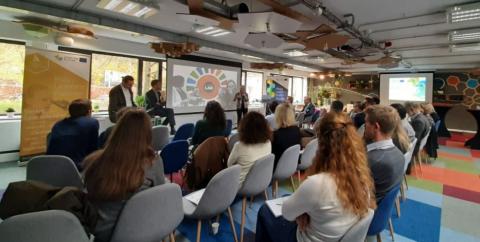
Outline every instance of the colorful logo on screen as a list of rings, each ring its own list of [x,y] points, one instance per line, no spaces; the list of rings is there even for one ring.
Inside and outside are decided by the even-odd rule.
[[[276,85],[273,81],[273,80],[270,79],[266,81],[267,85],[267,95],[273,98],[276,96],[276,92],[275,91]]]
[[[207,100],[213,99],[218,96],[221,86],[227,85],[226,77],[222,70],[207,68],[201,68],[199,67],[190,73],[190,75],[187,79],[187,85],[186,87],[188,92],[197,90],[200,97]]]

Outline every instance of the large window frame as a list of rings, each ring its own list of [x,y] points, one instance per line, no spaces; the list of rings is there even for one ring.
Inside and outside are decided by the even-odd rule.
[[[151,86],[143,87],[143,64],[146,60],[146,62],[158,62],[159,69],[158,71],[159,75],[159,79],[162,83],[162,87],[166,85],[162,82],[166,80],[165,77],[167,71],[162,69],[163,63],[166,63],[166,59],[159,58],[155,58],[139,56],[101,51],[80,49],[75,48],[63,47],[59,47],[59,51],[64,51],[84,54],[89,55],[93,58],[93,54],[97,54],[115,56],[120,57],[133,58],[138,59],[137,73],[138,77],[135,81],[135,84],[137,88],[137,92],[134,95],[134,100],[136,96],[143,96],[145,92],[149,90]],[[92,72],[92,68],[91,67],[89,82],[89,98],[91,98]],[[96,113],[105,113],[109,110],[100,110]],[[92,60],[90,64],[92,65]]]
[[[17,41],[4,39],[0,39],[0,43],[3,44],[9,44],[14,45],[23,46],[26,51],[26,42],[22,41]],[[23,89],[23,81],[22,79],[21,88],[22,92],[21,96],[21,103],[19,108],[15,109],[15,115],[20,115],[22,111]],[[0,116],[5,116],[7,115],[5,107],[1,107],[0,114]],[[9,108],[12,105],[8,105]],[[24,64],[24,59],[23,62]]]
[[[261,74],[261,95],[258,100],[257,102],[253,102],[254,99],[249,95],[250,103],[249,101],[249,106],[252,107],[256,107],[260,105],[262,105],[262,98],[265,93],[265,73],[263,72],[246,70],[242,70],[241,79],[241,85],[246,85],[244,86],[248,87],[249,81],[247,77],[248,77],[248,73],[259,74]]]

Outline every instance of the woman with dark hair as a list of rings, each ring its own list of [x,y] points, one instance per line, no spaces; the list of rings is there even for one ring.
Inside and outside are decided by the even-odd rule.
[[[282,217],[276,219],[267,206],[263,205],[259,211],[256,227],[256,241],[268,242],[273,241],[338,241],[358,221],[368,213],[369,208],[375,208],[375,202],[374,185],[367,162],[367,156],[364,144],[361,138],[357,135],[355,127],[349,117],[343,113],[329,112],[321,121],[316,130],[318,138],[318,149],[313,164],[307,172],[309,176],[304,180],[296,191],[282,203]]]
[[[232,166],[236,164],[240,165],[242,169],[240,176],[240,186],[242,185],[248,173],[256,160],[271,153],[271,144],[270,140],[272,133],[263,115],[257,112],[249,112],[242,120],[238,129],[239,135],[239,141],[234,146],[230,154],[227,164],[228,166]]]
[[[216,101],[209,101],[205,107],[204,116],[202,120],[197,121],[192,139],[192,143],[195,147],[200,144],[205,140],[210,137],[217,136],[225,136],[226,122],[226,118],[225,113],[223,109],[220,104]]]
[[[95,241],[110,241],[114,227],[122,209],[128,199],[138,192],[151,187],[164,183],[163,166],[161,158],[157,156],[151,146],[152,140],[152,130],[150,118],[145,111],[136,109],[137,110],[128,110],[117,123],[110,136],[107,141],[105,148],[97,151],[88,156],[84,161],[85,168],[84,175],[85,185],[88,192],[88,198],[98,209],[99,217],[94,234],[95,236]]]

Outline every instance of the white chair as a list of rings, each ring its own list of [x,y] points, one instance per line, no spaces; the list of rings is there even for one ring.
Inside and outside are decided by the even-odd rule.
[[[33,158],[28,162],[26,172],[26,179],[31,180],[43,182],[50,185],[59,187],[72,186],[83,190],[83,182],[80,174],[73,161],[69,158],[65,156],[55,155],[41,155]]]
[[[340,242],[361,242],[365,241],[366,235],[368,231],[369,227],[374,215],[374,210],[370,209],[368,209],[368,213],[348,230],[339,241]]]
[[[18,215],[9,218],[0,223],[0,241],[11,242],[9,241],[22,242],[67,242],[89,242],[88,237],[77,217],[75,217],[72,213],[60,210],[48,210],[46,211],[36,212]]]
[[[239,138],[239,133],[233,133],[235,134],[231,134],[229,138],[228,147],[229,147],[229,151],[233,151],[232,150],[234,146],[239,140],[240,136]]]
[[[298,164],[297,171],[298,184],[300,185],[301,179],[300,174],[301,176],[300,172],[305,170],[309,168],[312,164],[315,157],[316,152],[318,148],[318,139],[312,139],[306,146],[301,155],[300,159],[300,163]]]
[[[292,175],[294,175],[297,169],[300,152],[300,145],[296,145],[292,146],[285,150],[279,160],[273,174],[272,191],[272,197],[276,198],[278,190],[278,182],[286,179],[290,178],[292,189],[296,190],[295,189]]]

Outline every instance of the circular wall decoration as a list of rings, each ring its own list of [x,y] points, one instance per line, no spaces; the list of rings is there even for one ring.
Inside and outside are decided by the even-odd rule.
[[[460,78],[457,76],[449,76],[447,79],[447,83],[449,86],[453,86],[454,87],[458,90],[458,85],[460,82]]]
[[[434,81],[434,88],[437,90],[442,90],[445,86],[445,80],[441,78],[435,78]]]
[[[197,90],[200,97],[204,99],[209,100],[213,99],[217,97],[220,91],[222,83],[226,85],[226,77],[222,70],[207,68],[201,68],[199,67],[192,71],[187,79],[187,85],[186,87],[187,91],[192,91]]]
[[[474,79],[469,79],[466,84],[468,88],[470,88],[474,89],[479,85],[478,80]]]

